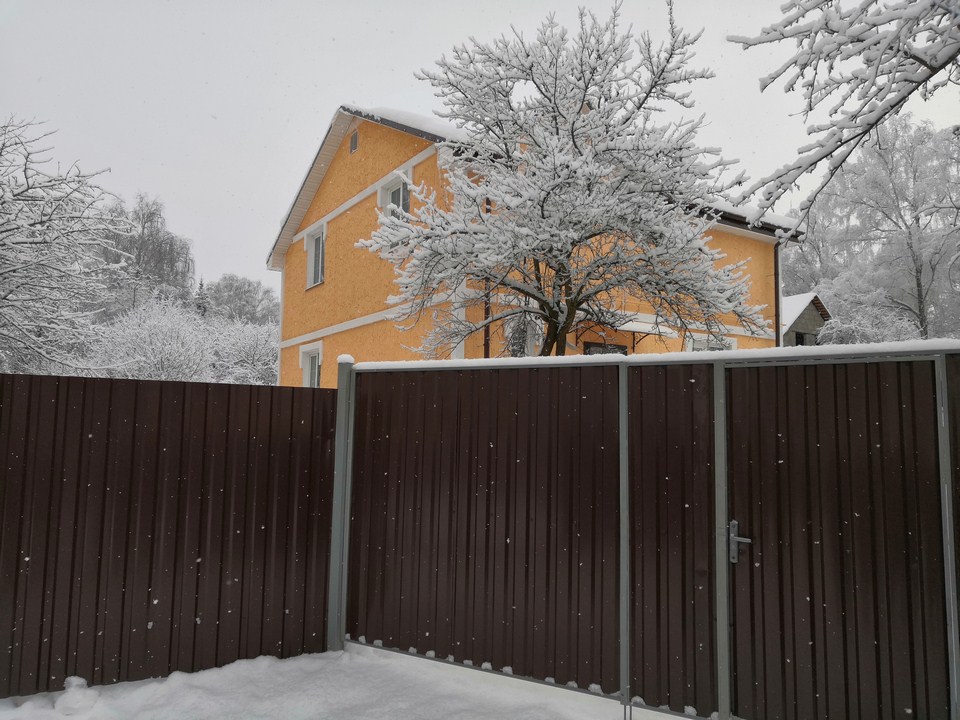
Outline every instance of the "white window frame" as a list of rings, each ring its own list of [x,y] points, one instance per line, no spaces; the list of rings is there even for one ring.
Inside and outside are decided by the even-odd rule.
[[[684,351],[689,352],[707,351],[728,350],[733,350],[737,348],[737,342],[736,338],[728,336],[723,336],[727,347],[710,347],[718,341],[705,334],[691,334],[687,333],[684,342]],[[696,347],[702,343],[706,347]]]
[[[306,287],[310,288],[323,283],[325,274],[327,225],[323,224],[317,231],[304,238],[304,245],[307,255],[306,282]],[[316,257],[318,250],[320,254],[318,272],[314,272],[316,265]]]
[[[320,387],[320,381],[323,358],[323,340],[312,342],[300,346],[300,367],[302,371],[302,387]],[[312,383],[313,379],[311,375],[313,368],[311,363],[313,358],[316,358],[316,376],[315,380],[316,384]]]
[[[409,189],[412,184],[413,171],[412,167],[407,167],[397,170],[403,175],[403,179],[395,176],[381,185],[378,195],[378,201],[380,209],[384,210],[391,205],[390,197],[394,191],[404,186],[407,186],[408,204],[407,212],[409,212],[410,202],[410,194]]]

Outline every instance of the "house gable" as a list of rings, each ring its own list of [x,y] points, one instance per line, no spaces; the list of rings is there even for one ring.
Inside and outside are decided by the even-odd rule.
[[[387,299],[396,289],[394,268],[376,255],[355,247],[358,240],[369,238],[378,226],[377,208],[388,183],[395,181],[397,169],[411,176],[412,182],[440,190],[442,186],[437,144],[447,139],[462,140],[464,132],[438,119],[385,110],[368,111],[344,106],[338,109],[270,253],[268,266],[282,271],[281,383],[299,385],[303,376],[303,348],[322,346],[321,377],[324,387],[335,383],[337,354],[348,353],[362,359],[410,359],[434,320],[427,314],[419,319],[413,332],[402,333],[391,319]],[[746,273],[750,275],[752,304],[763,305],[769,331],[756,336],[744,334],[733,318],[723,318],[738,347],[764,347],[775,341],[779,305],[776,258],[777,248],[794,221],[775,217],[755,224],[746,210],[717,205],[720,216],[710,234],[729,262],[747,261]],[[577,339],[575,352],[582,342],[616,343],[637,352],[681,350],[685,338],[653,335],[642,329],[655,319],[650,308],[636,298],[623,297],[624,309],[636,313],[639,330],[602,328],[596,338],[586,335]],[[458,356],[481,357],[486,350],[479,334],[468,339],[457,351]],[[324,270],[321,282],[313,282],[319,274],[312,260],[323,247]],[[490,351],[500,353],[499,344]],[[356,131],[356,144],[350,141]]]

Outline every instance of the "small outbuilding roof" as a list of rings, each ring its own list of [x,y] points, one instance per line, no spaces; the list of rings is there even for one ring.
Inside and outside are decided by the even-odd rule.
[[[825,322],[830,320],[832,316],[818,296],[815,292],[811,292],[789,296],[783,296],[781,304],[781,327],[786,332],[796,321],[802,313],[812,303]]]

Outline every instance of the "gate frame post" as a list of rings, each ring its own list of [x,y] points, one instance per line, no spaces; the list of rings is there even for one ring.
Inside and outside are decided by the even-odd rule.
[[[729,518],[728,503],[727,454],[726,365],[721,359],[713,362],[714,460],[715,524],[715,559],[716,655],[718,720],[730,720],[732,680],[731,670],[729,589],[730,585],[727,530]]]
[[[348,355],[341,355],[338,359],[337,405],[334,462],[334,481],[331,508],[331,531],[328,584],[326,638],[326,651],[344,650],[346,619],[347,580],[352,478],[356,372],[354,368],[354,359]]]
[[[618,366],[618,421],[619,453],[619,611],[620,646],[619,651],[620,686],[621,702],[625,719],[628,713],[632,717],[630,650],[630,642],[631,568],[629,481],[629,395],[628,391],[629,375],[629,365],[622,361]]]
[[[940,354],[935,357],[938,448],[938,460],[940,480],[943,545],[948,662],[948,683],[950,695],[950,720],[960,720],[960,652],[960,621],[958,617],[957,574],[955,543],[955,517],[953,503],[953,489],[950,420],[950,408],[946,362],[946,355]]]

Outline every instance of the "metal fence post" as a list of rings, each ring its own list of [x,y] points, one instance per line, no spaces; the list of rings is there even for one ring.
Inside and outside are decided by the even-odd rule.
[[[619,658],[620,672],[620,691],[625,719],[628,712],[632,718],[632,702],[630,686],[630,601],[631,597],[630,572],[631,558],[630,527],[629,484],[629,420],[628,395],[629,368],[626,363],[621,363],[618,368],[618,426],[619,448],[619,551],[620,555],[619,576],[619,616],[620,638]]]
[[[716,645],[718,716],[719,720],[729,720],[731,711],[731,679],[730,656],[729,571],[727,539],[728,515],[727,442],[726,391],[726,368],[722,360],[713,363],[715,507],[716,629]]]
[[[941,505],[943,536],[943,552],[945,579],[945,599],[948,649],[950,704],[950,716],[952,720],[960,720],[960,666],[960,642],[957,597],[957,572],[954,534],[955,528],[953,497],[952,467],[948,379],[945,354],[935,357],[937,403],[938,409],[938,454],[941,494]]]
[[[353,357],[344,355],[338,358],[338,381],[332,510],[326,636],[326,650],[342,650],[344,645],[346,622],[346,604],[351,490],[355,401],[354,396],[356,376]]]

